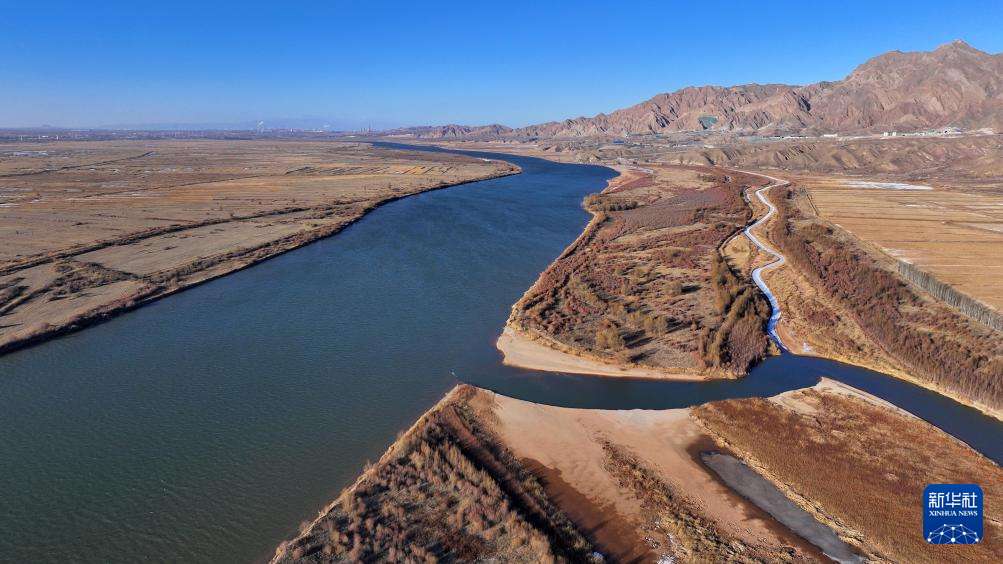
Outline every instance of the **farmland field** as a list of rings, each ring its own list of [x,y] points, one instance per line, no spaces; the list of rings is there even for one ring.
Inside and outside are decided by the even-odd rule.
[[[998,195],[974,189],[962,190],[933,186],[930,190],[854,186],[850,180],[833,177],[794,177],[797,183],[806,187],[819,216],[834,223],[893,257],[912,264],[943,282],[999,310],[1003,310],[1003,266],[997,259],[1003,255],[1003,201]]]

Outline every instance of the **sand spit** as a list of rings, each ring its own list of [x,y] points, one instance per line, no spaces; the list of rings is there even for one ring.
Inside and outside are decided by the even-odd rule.
[[[912,487],[900,487],[926,478],[922,466],[928,452],[949,452],[951,457],[931,466],[932,476],[955,470],[967,479],[981,478],[987,495],[1003,486],[1003,470],[956,439],[880,399],[839,382],[823,379],[817,385],[772,397],[719,401],[688,409],[652,410],[599,410],[556,407],[510,398],[466,385],[459,386],[425,415],[298,537],[280,547],[274,562],[340,562],[353,550],[374,560],[398,560],[415,553],[434,558],[459,559],[574,561],[574,554],[587,561],[595,551],[614,562],[716,561],[826,562],[824,554],[758,507],[766,498],[740,496],[705,462],[710,452],[735,458],[781,493],[866,560],[934,561],[938,554],[916,560],[921,537],[899,544],[884,520],[870,519],[842,494],[850,490],[863,500],[881,498],[889,508],[914,504]],[[989,516],[987,535],[1000,535],[997,517]],[[801,440],[807,452],[791,458],[791,445]],[[484,513],[469,508],[506,507],[510,512]],[[856,465],[858,472],[840,471],[844,464]]]
[[[544,343],[543,339],[535,339],[511,327],[506,327],[496,343],[497,347],[503,354],[503,363],[510,366],[542,371],[612,377],[646,378],[665,380],[694,381],[704,381],[707,377],[697,374],[675,373],[665,369],[660,370],[652,368],[607,363],[597,359],[592,359],[559,349]]]

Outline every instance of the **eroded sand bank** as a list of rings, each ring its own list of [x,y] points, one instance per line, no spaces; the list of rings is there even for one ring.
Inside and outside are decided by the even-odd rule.
[[[542,371],[615,377],[651,378],[664,380],[701,381],[707,378],[696,374],[676,373],[648,368],[622,366],[610,364],[569,353],[548,346],[539,341],[534,340],[510,327],[506,327],[496,343],[497,347],[503,354],[503,363],[510,366]]]

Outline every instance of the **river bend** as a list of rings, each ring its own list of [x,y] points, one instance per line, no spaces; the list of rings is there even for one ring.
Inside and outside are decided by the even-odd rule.
[[[400,432],[457,383],[452,371],[468,382],[521,399],[572,407],[657,409],[688,406],[716,399],[773,395],[830,377],[877,395],[940,426],[997,461],[1003,460],[1003,426],[997,421],[923,388],[874,372],[829,361],[786,354],[766,360],[740,381],[665,382],[530,372],[503,366],[494,344],[513,304],[587,223],[582,197],[602,189],[615,172],[599,166],[561,164],[528,157],[469,152],[474,157],[502,159],[522,166],[524,173],[416,195],[378,208],[335,236],[169,297],[86,330],[0,357],[0,542],[0,562],[245,562],[264,558],[358,474],[366,460],[375,460]]]

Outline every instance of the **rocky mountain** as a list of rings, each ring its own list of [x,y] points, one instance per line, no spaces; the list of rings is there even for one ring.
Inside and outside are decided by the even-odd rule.
[[[509,127],[497,124],[478,126],[469,126],[453,124],[441,126],[425,126],[401,128],[383,132],[383,134],[393,136],[402,136],[432,139],[443,139],[485,137],[499,137],[510,133],[514,130]]]
[[[796,86],[751,84],[731,87],[710,86],[689,87],[670,93],[663,93],[637,105],[607,114],[600,114],[591,118],[584,117],[527,127],[516,131],[518,135],[547,137],[567,137],[601,135],[619,135],[708,129],[755,130],[776,125],[780,120],[789,116],[799,125],[809,118],[808,109],[802,99],[795,95]]]
[[[999,127],[1003,124],[1003,54],[991,55],[976,49],[961,41],[956,41],[929,52],[907,53],[895,51],[873,58],[859,67],[843,80],[814,91],[805,91],[806,98],[811,106],[816,128],[830,131],[890,129],[909,130],[948,126],[968,128]]]
[[[583,117],[531,126],[499,134],[508,136],[548,138],[659,133],[700,130],[717,130],[751,132],[766,134],[782,133],[871,132],[888,130],[909,131],[952,126],[968,129],[991,128],[1003,130],[1003,54],[992,55],[976,49],[961,41],[956,41],[929,52],[889,52],[865,62],[843,80],[802,86],[753,84],[728,87],[711,86],[686,88],[656,96],[635,106],[589,118]]]

